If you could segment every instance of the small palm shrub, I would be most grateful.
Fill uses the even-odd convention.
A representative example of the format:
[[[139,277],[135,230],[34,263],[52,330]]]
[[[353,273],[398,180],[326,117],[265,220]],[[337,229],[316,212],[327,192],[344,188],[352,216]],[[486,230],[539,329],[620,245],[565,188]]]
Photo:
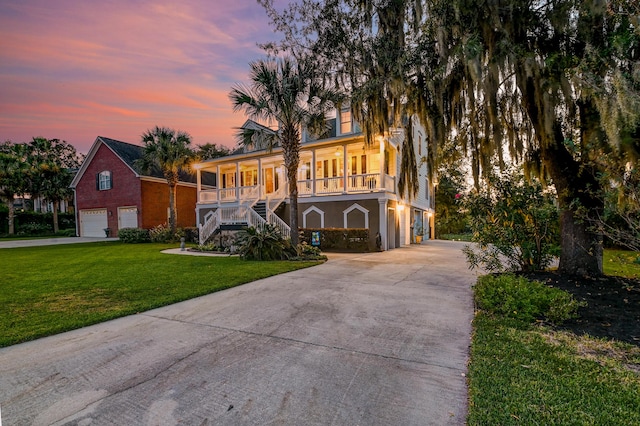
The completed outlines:
[[[565,291],[548,286],[538,281],[531,281],[523,277],[519,277],[513,274],[503,274],[499,275],[489,275],[481,276],[473,287],[476,306],[480,309],[492,314],[510,318],[529,323],[537,319],[543,318],[552,323],[559,324],[569,319],[576,317],[577,310],[582,304],[576,301],[573,296]]]
[[[250,227],[239,232],[236,242],[238,249],[238,253],[242,259],[249,260],[259,260],[263,261],[274,260],[285,260],[297,255],[295,248],[293,248],[289,240],[285,240],[276,227],[270,224],[265,224],[259,227]]]
[[[124,243],[146,243],[151,241],[150,238],[149,231],[145,229],[139,228],[123,228],[118,231],[118,238]]]
[[[303,242],[297,246],[297,250],[298,256],[297,254],[296,260],[325,260],[328,258],[324,255],[323,255],[319,247],[314,246],[310,245],[305,242]]]

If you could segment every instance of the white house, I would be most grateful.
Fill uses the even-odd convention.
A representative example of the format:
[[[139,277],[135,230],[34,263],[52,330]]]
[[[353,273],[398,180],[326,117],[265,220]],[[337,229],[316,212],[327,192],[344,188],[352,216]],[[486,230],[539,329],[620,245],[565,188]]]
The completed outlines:
[[[428,148],[424,129],[415,118],[412,130],[419,177],[419,191],[411,201],[403,194],[399,194],[397,187],[404,130],[397,130],[389,137],[379,137],[368,147],[358,125],[353,121],[349,109],[328,117],[331,130],[327,138],[313,140],[303,131],[298,172],[298,197],[299,224],[300,228],[369,228],[369,248],[376,249],[376,237],[379,233],[381,249],[386,250],[433,237],[434,209],[433,186],[429,181],[425,159]],[[275,147],[269,152],[262,150],[242,153],[203,162],[196,165],[198,181],[197,190],[196,219],[200,230],[200,239],[203,243],[218,230],[233,224],[257,225],[266,221],[275,225],[286,235],[290,235],[287,180],[281,148]],[[202,171],[216,173],[218,186],[213,189],[204,189],[201,184]],[[256,126],[255,122],[247,121],[244,126]]]

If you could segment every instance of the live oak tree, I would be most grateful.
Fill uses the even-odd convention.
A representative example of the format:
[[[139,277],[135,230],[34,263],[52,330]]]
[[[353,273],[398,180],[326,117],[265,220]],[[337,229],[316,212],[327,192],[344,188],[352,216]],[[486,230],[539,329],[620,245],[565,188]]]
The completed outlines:
[[[298,199],[297,176],[302,129],[307,129],[310,134],[320,135],[326,131],[325,115],[334,105],[334,101],[339,101],[338,92],[326,89],[316,71],[309,63],[287,57],[276,60],[261,60],[250,63],[250,85],[237,84],[232,89],[229,95],[235,111],[242,111],[252,120],[278,126],[277,132],[259,125],[254,129],[242,129],[238,134],[238,140],[241,145],[260,147],[270,150],[276,146],[281,146],[287,175],[290,205],[291,244],[296,248],[299,242],[298,229]]]
[[[175,235],[177,225],[176,192],[181,170],[191,174],[190,167],[196,154],[190,147],[191,137],[188,133],[164,127],[156,126],[143,134],[141,138],[143,145],[143,157],[137,161],[137,166],[148,173],[155,167],[161,171],[166,179],[169,190],[169,226],[173,235]]]
[[[528,172],[555,186],[561,213],[561,242],[560,271],[575,274],[602,274],[601,234],[584,219],[603,210],[601,172],[624,165],[637,170],[640,153],[640,9],[637,3],[620,0],[559,0],[551,2],[531,0],[507,0],[488,2],[461,0],[302,0],[277,13],[270,0],[261,0],[277,29],[285,34],[284,43],[266,47],[296,52],[297,57],[313,57],[317,68],[335,84],[350,91],[354,113],[369,138],[381,133],[415,113],[426,126],[428,137],[434,149],[430,149],[430,171],[437,164],[439,149],[450,139],[470,155],[475,178],[495,164],[503,167],[508,161],[524,162]]]

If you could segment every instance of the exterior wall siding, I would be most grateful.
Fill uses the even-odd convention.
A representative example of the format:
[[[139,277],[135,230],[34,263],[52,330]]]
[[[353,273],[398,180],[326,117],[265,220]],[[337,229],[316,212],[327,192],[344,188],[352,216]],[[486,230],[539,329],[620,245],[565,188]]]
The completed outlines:
[[[152,181],[142,180],[141,184],[142,188],[142,222],[140,226],[143,228],[152,228],[156,226],[168,223],[169,193],[169,186],[165,183]],[[196,188],[180,185],[178,185],[176,198],[177,218],[177,227],[191,227],[196,226],[196,220],[195,211],[197,192]]]
[[[373,199],[333,201],[331,200],[323,201],[316,201],[308,203],[300,199],[298,201],[298,222],[300,227],[303,228],[303,212],[313,206],[324,212],[324,228],[344,228],[344,211],[357,204],[368,211],[369,237],[369,246],[370,250],[375,250],[375,245],[376,235],[380,230],[379,222],[380,220],[378,198]],[[364,213],[359,210],[352,210],[348,215],[348,227],[353,228],[359,228],[364,227]],[[314,211],[307,216],[307,228],[314,228],[319,227],[320,218],[318,213]],[[288,202],[283,211],[282,219],[289,224],[290,206]]]

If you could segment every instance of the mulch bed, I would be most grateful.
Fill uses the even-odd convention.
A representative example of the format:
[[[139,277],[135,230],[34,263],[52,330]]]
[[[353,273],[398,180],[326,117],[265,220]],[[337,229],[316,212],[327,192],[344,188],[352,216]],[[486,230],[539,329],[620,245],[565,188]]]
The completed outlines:
[[[617,340],[640,346],[640,279],[634,279],[608,276],[595,278],[587,278],[561,275],[553,272],[527,273],[527,278],[537,280],[570,293],[579,301],[585,301],[588,305],[578,309],[579,318],[568,321],[562,324],[561,328],[579,335],[587,334],[591,336]]]

